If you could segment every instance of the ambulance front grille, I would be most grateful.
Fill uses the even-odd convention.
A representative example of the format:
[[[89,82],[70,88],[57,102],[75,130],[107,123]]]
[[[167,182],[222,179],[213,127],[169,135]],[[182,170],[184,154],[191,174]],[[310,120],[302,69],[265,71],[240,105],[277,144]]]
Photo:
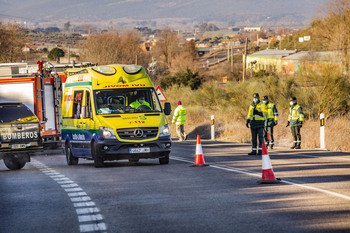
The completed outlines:
[[[158,133],[158,128],[156,127],[150,127],[146,128],[133,128],[121,129],[117,129],[117,133],[120,139],[131,140],[143,140],[147,139],[156,138],[156,137]]]

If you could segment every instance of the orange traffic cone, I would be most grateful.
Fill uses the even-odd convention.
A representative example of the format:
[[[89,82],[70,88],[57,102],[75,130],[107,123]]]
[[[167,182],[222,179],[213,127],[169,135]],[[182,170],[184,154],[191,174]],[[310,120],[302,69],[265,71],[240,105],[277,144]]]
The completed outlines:
[[[197,135],[196,152],[195,157],[195,161],[193,165],[190,166],[195,167],[201,166],[199,167],[208,166],[210,165],[206,164],[205,165],[205,161],[203,156],[203,152],[201,144],[200,137],[201,136]]]
[[[275,177],[272,167],[272,166],[266,147],[265,142],[262,142],[262,179],[257,181],[257,183],[262,184],[271,184],[280,183],[281,181],[281,179]]]

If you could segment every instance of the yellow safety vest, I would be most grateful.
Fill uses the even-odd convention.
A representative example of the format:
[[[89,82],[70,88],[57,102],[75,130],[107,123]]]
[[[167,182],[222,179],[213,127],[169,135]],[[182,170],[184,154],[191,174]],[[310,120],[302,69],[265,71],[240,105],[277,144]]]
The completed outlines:
[[[172,121],[172,123],[175,123],[175,121],[177,125],[184,125],[186,120],[187,109],[181,105],[179,105],[175,110],[174,115]]]
[[[270,102],[267,105],[267,118],[270,119],[274,119],[274,121],[278,121],[278,113],[276,107],[275,109],[275,104],[274,104]]]
[[[290,108],[288,121],[292,122],[291,123],[291,126],[297,126],[298,121],[301,122],[305,121],[304,120],[304,115],[302,111],[302,108],[297,104]]]
[[[260,102],[256,105],[251,104],[248,111],[247,120],[249,119],[251,121],[265,121],[267,116],[267,109],[266,105],[261,102]]]

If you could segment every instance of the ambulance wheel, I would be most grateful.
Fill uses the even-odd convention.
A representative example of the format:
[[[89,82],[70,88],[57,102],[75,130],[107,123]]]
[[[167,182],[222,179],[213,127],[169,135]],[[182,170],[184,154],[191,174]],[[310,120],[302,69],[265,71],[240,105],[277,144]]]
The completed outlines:
[[[79,158],[73,156],[71,149],[70,143],[67,143],[66,146],[65,150],[66,154],[66,157],[67,165],[76,165],[78,164]]]
[[[169,164],[169,156],[170,152],[167,152],[163,153],[164,156],[160,158],[159,159],[159,163],[162,164]]]
[[[7,168],[11,170],[18,170],[24,167],[26,163],[23,159],[16,157],[5,157],[4,159],[4,163]]]
[[[105,166],[104,160],[103,159],[100,154],[98,150],[97,144],[95,141],[92,145],[92,153],[94,161],[94,165],[96,168],[100,168]]]

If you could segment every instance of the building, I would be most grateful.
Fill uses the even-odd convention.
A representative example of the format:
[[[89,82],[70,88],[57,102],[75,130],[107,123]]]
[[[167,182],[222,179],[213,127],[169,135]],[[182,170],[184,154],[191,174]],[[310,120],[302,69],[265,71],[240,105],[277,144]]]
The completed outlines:
[[[252,54],[247,56],[247,69],[252,70],[256,72],[260,70],[264,70],[269,72],[280,73],[282,72],[282,58],[283,58],[296,53],[296,50],[285,50],[271,49],[267,49]]]

